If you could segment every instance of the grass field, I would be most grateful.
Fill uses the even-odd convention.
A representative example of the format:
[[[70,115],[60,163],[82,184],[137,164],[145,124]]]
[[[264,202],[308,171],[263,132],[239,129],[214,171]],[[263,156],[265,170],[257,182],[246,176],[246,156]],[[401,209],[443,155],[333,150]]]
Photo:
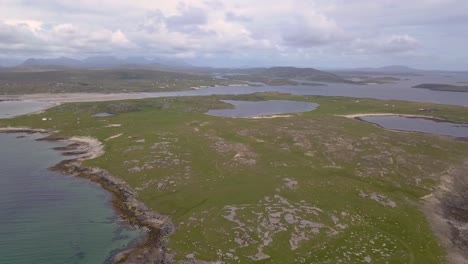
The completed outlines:
[[[59,130],[53,137],[89,136],[99,139],[105,146],[106,154],[96,159],[87,161],[84,165],[104,168],[129,183],[138,193],[141,200],[158,212],[171,215],[177,231],[169,237],[169,247],[178,259],[195,258],[203,260],[223,260],[227,263],[248,263],[256,260],[260,263],[442,263],[444,253],[421,210],[421,197],[429,194],[439,185],[442,175],[448,170],[462,165],[468,152],[468,143],[438,136],[387,131],[367,123],[336,116],[345,114],[378,113],[426,114],[455,121],[468,121],[468,109],[462,107],[367,99],[269,94],[251,95],[165,98],[109,102],[64,104],[37,115],[22,116],[9,120],[0,120],[0,126],[23,126]],[[204,115],[210,109],[231,107],[219,99],[255,100],[284,99],[314,102],[320,104],[317,110],[284,118],[266,119],[223,118]],[[100,112],[113,113],[110,117],[91,117]],[[53,120],[42,121],[45,116]],[[429,113],[419,109],[430,109]]]

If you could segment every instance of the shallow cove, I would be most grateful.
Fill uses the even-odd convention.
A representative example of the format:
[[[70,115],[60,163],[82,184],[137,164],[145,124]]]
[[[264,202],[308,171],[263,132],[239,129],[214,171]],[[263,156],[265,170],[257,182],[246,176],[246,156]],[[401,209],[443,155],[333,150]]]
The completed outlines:
[[[295,101],[280,100],[258,101],[248,101],[226,100],[221,100],[224,102],[229,104],[234,105],[235,109],[216,109],[208,111],[206,114],[214,116],[229,117],[245,117],[268,116],[280,114],[297,113],[310,111],[316,109],[318,106],[318,104],[305,102]]]
[[[120,222],[111,204],[111,194],[103,190],[96,184],[83,179],[50,171],[46,169],[64,159],[59,152],[50,149],[64,145],[57,142],[47,142],[34,140],[40,135],[28,135],[17,139],[18,134],[6,134],[0,133],[0,145],[2,149],[0,155],[0,263],[58,263],[102,263],[111,262],[113,254],[125,248],[133,241],[142,235],[142,231],[127,226]]]
[[[459,124],[436,120],[433,120],[425,118],[408,117],[400,116],[364,116],[358,118],[364,121],[376,124],[384,128],[388,129],[406,131],[412,131],[424,133],[455,137],[464,138],[468,138],[468,125],[464,124]]]

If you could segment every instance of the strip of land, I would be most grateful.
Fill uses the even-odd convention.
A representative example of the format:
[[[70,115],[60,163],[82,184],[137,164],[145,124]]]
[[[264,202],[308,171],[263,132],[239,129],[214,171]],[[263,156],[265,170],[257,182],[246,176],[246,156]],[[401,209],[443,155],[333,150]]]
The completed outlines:
[[[427,89],[435,91],[440,91],[459,92],[468,92],[468,86],[462,86],[446,84],[442,84],[424,83],[426,84],[422,84],[418,85],[412,87],[415,88]]]
[[[353,119],[361,117],[381,116],[397,116],[406,117],[421,118],[432,119],[445,120],[443,119],[431,116],[423,115],[406,114],[390,113],[359,113],[359,114],[339,115],[337,116],[340,116]]]

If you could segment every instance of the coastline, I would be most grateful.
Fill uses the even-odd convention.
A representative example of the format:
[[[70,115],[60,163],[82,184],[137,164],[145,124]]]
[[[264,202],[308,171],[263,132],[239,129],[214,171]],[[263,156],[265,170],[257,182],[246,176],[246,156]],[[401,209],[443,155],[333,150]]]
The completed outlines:
[[[275,115],[257,116],[244,116],[246,117],[238,116],[233,116],[235,117],[227,116],[217,116],[219,117],[226,118],[230,118],[247,119],[267,119],[284,118],[290,117],[293,115],[291,114],[273,114]]]
[[[268,119],[281,118],[285,118],[293,116],[290,114],[274,114],[276,115],[263,116],[259,116],[247,117],[244,118],[248,119]]]
[[[32,134],[39,133],[46,136],[36,140],[57,141],[67,142],[67,146],[55,150],[62,152],[62,156],[74,156],[70,159],[65,159],[53,166],[49,168],[50,170],[87,179],[99,184],[104,189],[112,194],[112,203],[114,208],[122,218],[130,224],[135,225],[147,230],[147,236],[144,242],[140,244],[116,254],[113,260],[114,263],[147,263],[151,261],[153,263],[173,263],[171,255],[167,254],[166,245],[168,241],[164,238],[171,234],[175,229],[169,216],[160,214],[147,207],[144,203],[138,200],[137,195],[129,185],[124,181],[114,176],[107,171],[100,168],[86,167],[82,163],[87,160],[97,158],[105,153],[102,143],[95,138],[85,137],[57,138],[53,137],[54,131],[24,127],[4,127],[0,129],[0,133],[23,133]]]
[[[47,109],[55,106],[54,104],[70,103],[79,102],[93,102],[110,101],[123,100],[138,99],[142,99],[147,97],[145,93],[141,92],[142,93],[115,93],[111,94],[95,93],[63,93],[59,94],[49,93],[29,94],[17,95],[0,95],[0,101],[14,101],[18,102],[25,101],[33,101],[53,104],[49,107]]]
[[[395,116],[413,118],[421,118],[433,120],[444,121],[450,122],[451,121],[449,121],[445,119],[432,116],[422,115],[405,114],[391,113],[361,113],[359,114],[340,115],[336,115],[338,116],[352,119],[356,119],[362,117],[381,116]],[[454,122],[452,122],[452,123],[456,123]]]
[[[434,233],[445,250],[447,263],[456,264],[466,264],[468,259],[468,240],[467,235],[468,217],[468,209],[465,204],[468,202],[468,178],[465,176],[468,169],[468,160],[466,160],[461,168],[454,168],[447,170],[445,174],[441,177],[441,181],[439,185],[435,187],[432,193],[421,198],[422,206],[422,211],[425,215]]]

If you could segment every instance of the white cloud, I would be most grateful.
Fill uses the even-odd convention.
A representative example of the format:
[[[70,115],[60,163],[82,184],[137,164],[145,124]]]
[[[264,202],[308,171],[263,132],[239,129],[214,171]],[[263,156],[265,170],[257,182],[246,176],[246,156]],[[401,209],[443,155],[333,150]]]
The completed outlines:
[[[384,52],[395,53],[399,53],[412,51],[417,49],[420,47],[420,43],[418,40],[411,36],[407,35],[392,35],[382,40],[377,42],[377,49]]]
[[[84,29],[69,23],[46,26],[44,22],[26,20],[24,21],[8,20],[6,21],[0,21],[0,53],[14,55],[26,54],[29,56],[35,53],[47,56],[82,53],[88,54],[106,52],[110,52],[115,49],[129,48],[134,46],[121,30],[113,31],[105,29],[94,31]]]
[[[420,42],[415,38],[406,34],[401,35],[394,35],[377,38],[369,38],[365,39],[359,38],[352,40],[349,44],[348,49],[345,48],[344,52],[348,52],[356,54],[373,54],[377,53],[390,54],[400,54],[410,53],[419,50],[421,46]]]
[[[322,14],[318,14],[312,11],[307,12],[301,12],[297,15],[292,17],[285,23],[282,37],[286,45],[296,46],[305,48],[330,43],[337,41],[341,41],[346,39],[346,35],[343,30],[336,23],[336,22]]]
[[[33,32],[36,32],[40,30],[42,26],[42,22],[33,20],[18,20],[12,19],[14,20],[6,20],[5,19],[4,24],[9,26],[21,28],[29,30]]]
[[[121,30],[117,30],[117,31],[112,33],[111,38],[111,43],[123,47],[132,47],[133,45],[128,39],[124,33],[123,34]]]

